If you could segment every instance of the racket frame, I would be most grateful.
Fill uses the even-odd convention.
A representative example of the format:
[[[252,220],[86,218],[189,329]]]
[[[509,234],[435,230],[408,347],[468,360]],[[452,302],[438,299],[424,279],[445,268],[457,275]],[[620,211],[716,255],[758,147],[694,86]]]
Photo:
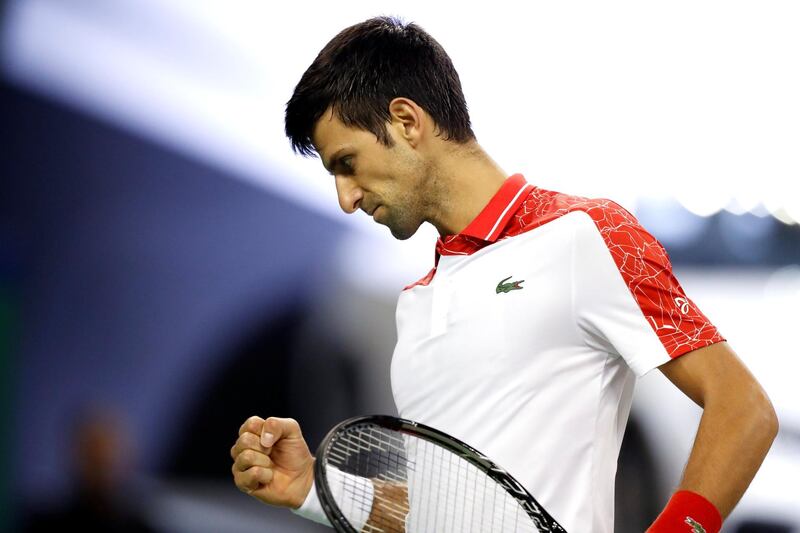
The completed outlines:
[[[327,461],[326,452],[334,441],[347,429],[361,425],[371,425],[408,435],[417,437],[440,446],[462,458],[480,470],[506,490],[520,505],[533,521],[542,533],[567,533],[564,529],[513,476],[475,448],[441,431],[418,422],[387,415],[369,415],[355,417],[342,421],[331,429],[317,448],[314,471],[317,496],[324,511],[337,533],[361,533],[355,530],[336,503],[331,493],[326,472]]]

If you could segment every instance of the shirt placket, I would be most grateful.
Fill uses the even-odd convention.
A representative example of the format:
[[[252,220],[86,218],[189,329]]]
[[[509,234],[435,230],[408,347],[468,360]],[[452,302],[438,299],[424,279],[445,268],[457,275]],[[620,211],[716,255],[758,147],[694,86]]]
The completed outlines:
[[[447,331],[449,311],[453,293],[453,280],[449,276],[441,275],[434,285],[433,290],[431,316],[431,328],[430,333],[431,337],[442,335]]]

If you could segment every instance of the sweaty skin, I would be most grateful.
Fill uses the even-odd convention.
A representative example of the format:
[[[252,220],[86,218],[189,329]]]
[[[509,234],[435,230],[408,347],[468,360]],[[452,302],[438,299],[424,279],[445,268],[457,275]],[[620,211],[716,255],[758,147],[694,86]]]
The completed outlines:
[[[331,109],[324,113],[314,129],[313,139],[322,163],[335,178],[339,203],[345,213],[353,213],[360,209],[388,228],[397,239],[406,239],[413,235],[424,221],[433,224],[441,235],[457,234],[473,220],[502,185],[507,175],[474,140],[461,146],[444,140],[436,133],[432,119],[411,99],[397,98],[389,104],[391,120],[386,127],[393,144],[392,148],[385,146],[370,132],[345,126]]]

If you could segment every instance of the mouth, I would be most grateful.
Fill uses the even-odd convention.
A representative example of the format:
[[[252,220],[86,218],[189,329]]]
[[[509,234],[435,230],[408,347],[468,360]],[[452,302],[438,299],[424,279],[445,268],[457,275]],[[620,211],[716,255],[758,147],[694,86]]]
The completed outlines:
[[[375,207],[375,208],[368,212],[368,215],[372,217],[374,217],[374,215],[381,206],[382,205],[379,205]]]

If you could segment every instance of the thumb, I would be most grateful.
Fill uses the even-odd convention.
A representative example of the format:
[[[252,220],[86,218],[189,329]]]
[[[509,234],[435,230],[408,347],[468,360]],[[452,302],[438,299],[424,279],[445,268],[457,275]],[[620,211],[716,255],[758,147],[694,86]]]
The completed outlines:
[[[289,418],[268,417],[264,422],[262,426],[261,439],[261,443],[265,448],[269,448],[282,439],[303,439],[299,424],[296,420]]]

